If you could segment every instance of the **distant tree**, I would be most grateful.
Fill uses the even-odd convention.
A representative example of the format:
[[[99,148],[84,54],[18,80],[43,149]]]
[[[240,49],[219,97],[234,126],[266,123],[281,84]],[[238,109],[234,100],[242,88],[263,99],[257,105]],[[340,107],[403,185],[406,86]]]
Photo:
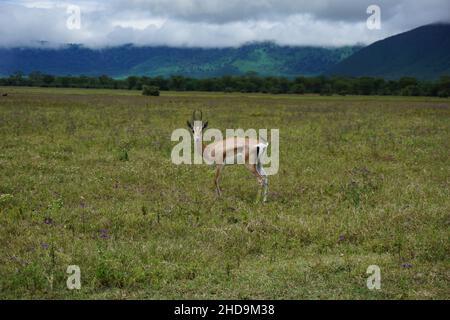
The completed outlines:
[[[0,86],[34,86],[57,87],[100,88],[127,89],[142,90],[143,94],[151,92],[155,95],[158,90],[165,90],[210,91],[241,92],[245,93],[252,92],[271,93],[275,94],[284,93],[294,93],[298,94],[309,93],[319,93],[323,95],[330,95],[336,93],[342,95],[352,94],[359,95],[378,95],[437,96],[446,97],[450,95],[450,76],[444,76],[436,81],[424,81],[409,77],[404,77],[398,80],[385,81],[384,79],[368,77],[355,78],[343,77],[298,77],[294,79],[273,76],[263,77],[251,72],[241,76],[226,76],[200,79],[181,76],[174,76],[166,78],[160,76],[154,77],[142,76],[144,77],[131,76],[125,79],[114,79],[106,75],[97,77],[79,76],[55,76],[34,71],[25,77],[22,72],[16,72],[8,77],[0,79]],[[150,90],[149,87],[156,87],[156,90]]]
[[[398,84],[401,90],[409,86],[413,86],[418,84],[418,80],[412,77],[403,77],[399,79]]]
[[[375,90],[375,81],[373,78],[367,77],[363,77],[361,78],[360,78],[356,81],[357,93],[361,95],[369,95],[374,94]]]
[[[199,89],[202,91],[215,91],[215,84],[213,79],[202,79],[200,83],[200,85]]]
[[[136,89],[137,81],[138,83],[138,78],[135,76],[130,76],[126,79],[127,83],[127,87],[129,90]]]
[[[384,79],[380,78],[375,78],[373,84],[373,90],[372,94],[379,95],[383,94],[384,88],[385,90],[386,83]]]
[[[281,93],[288,93],[290,88],[290,82],[287,78],[283,77],[281,77],[278,82]]]
[[[304,84],[300,83],[294,83],[291,87],[291,92],[297,94],[304,94],[305,92],[305,88]]]
[[[113,79],[106,75],[103,75],[99,77],[98,80],[100,84],[103,88],[109,88],[113,87],[112,82],[113,84]]]
[[[42,79],[43,82],[46,87],[51,86],[51,84],[55,81],[55,77],[53,75],[45,74]]]
[[[437,83],[438,92],[443,92],[448,91],[446,92],[450,91],[450,76],[442,76]]]
[[[322,89],[324,82],[324,78],[322,77],[313,77],[311,78],[307,78],[305,79],[305,83],[306,89],[308,93],[320,93]]]
[[[23,85],[24,78],[24,74],[20,71],[18,71],[9,76],[9,84],[10,82],[12,86],[13,85],[19,86]]]
[[[43,81],[43,75],[41,72],[37,71],[32,71],[28,76],[29,79],[32,86],[41,86]]]
[[[269,93],[274,94],[279,94],[283,93],[279,85],[273,85],[273,86],[269,88]]]
[[[350,81],[346,79],[340,78],[336,79],[334,79],[333,82],[332,87],[333,85],[333,91],[340,95],[344,96],[350,93],[351,89],[352,86]]]
[[[80,87],[89,88],[89,84],[90,78],[86,76],[82,75],[80,76],[79,76],[77,80],[76,80],[79,85],[78,86]]]
[[[446,90],[441,90],[437,93],[438,97],[443,98],[448,98],[450,95],[450,90],[448,89]]]
[[[387,82],[385,86],[385,92],[390,95],[394,95],[398,94],[399,89],[399,85],[398,81],[391,80]]]
[[[419,96],[421,93],[420,88],[416,85],[409,85],[401,90],[401,95],[404,96]]]
[[[329,84],[325,84],[322,88],[320,92],[320,95],[329,96],[331,96],[333,93],[332,86]]]
[[[184,91],[186,82],[184,77],[179,75],[175,75],[170,77],[169,84],[171,90],[180,91]]]
[[[151,79],[150,84],[158,87],[162,90],[169,90],[169,84],[168,86],[169,81],[166,79],[160,76],[158,76],[156,77]]]
[[[71,77],[68,77],[64,76],[66,77],[61,77],[60,80],[62,87],[70,87],[71,85],[71,79],[72,81]]]

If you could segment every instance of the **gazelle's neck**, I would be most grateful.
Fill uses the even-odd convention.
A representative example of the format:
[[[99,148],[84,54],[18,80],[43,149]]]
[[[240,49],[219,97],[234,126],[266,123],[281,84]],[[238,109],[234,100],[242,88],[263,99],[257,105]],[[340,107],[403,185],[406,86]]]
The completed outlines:
[[[196,153],[202,156],[203,156],[204,151],[207,145],[206,144],[203,140],[201,140],[201,144],[199,140],[195,140],[197,139],[194,137],[194,148]]]

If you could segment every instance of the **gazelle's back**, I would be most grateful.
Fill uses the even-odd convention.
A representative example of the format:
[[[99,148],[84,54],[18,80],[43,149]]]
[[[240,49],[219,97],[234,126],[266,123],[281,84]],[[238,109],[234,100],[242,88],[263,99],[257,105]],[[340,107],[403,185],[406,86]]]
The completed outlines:
[[[225,164],[250,163],[256,163],[258,155],[258,148],[266,148],[268,144],[265,140],[246,137],[237,137],[229,137],[223,140],[216,141],[206,146],[204,155],[205,155],[206,160],[217,163],[223,160]]]

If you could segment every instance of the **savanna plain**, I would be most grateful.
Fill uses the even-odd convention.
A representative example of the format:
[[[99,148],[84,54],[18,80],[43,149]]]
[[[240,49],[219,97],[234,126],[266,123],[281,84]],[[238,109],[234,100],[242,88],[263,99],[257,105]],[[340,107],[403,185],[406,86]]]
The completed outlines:
[[[450,299],[450,273],[450,100],[437,98],[289,95],[164,92],[158,97],[144,97],[138,91],[30,88],[0,88],[7,96],[0,96],[0,299],[399,299]],[[201,109],[211,128],[280,129],[280,171],[269,179],[269,194],[267,203],[255,203],[258,186],[253,176],[242,166],[225,167],[221,184],[224,195],[217,199],[213,185],[214,169],[206,165],[174,165],[171,160],[172,142],[170,138],[173,129],[185,127],[194,109]],[[66,285],[68,265],[78,265],[81,272],[81,289],[69,290]],[[371,264],[380,267],[381,289],[367,289],[367,269]]]

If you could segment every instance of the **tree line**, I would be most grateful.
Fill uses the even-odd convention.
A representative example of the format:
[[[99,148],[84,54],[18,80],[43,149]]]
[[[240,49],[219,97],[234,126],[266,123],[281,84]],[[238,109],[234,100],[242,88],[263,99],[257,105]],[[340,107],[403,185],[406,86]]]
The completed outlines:
[[[255,72],[240,76],[226,76],[202,79],[185,77],[177,75],[169,77],[130,76],[122,79],[116,79],[106,75],[98,76],[57,76],[36,72],[25,75],[19,71],[7,77],[0,78],[0,86],[60,87],[65,88],[95,88],[141,90],[146,87],[155,87],[161,90],[184,91],[213,91],[254,93],[289,94],[354,95],[392,95],[415,96],[433,96],[446,97],[450,96],[450,76],[443,76],[435,81],[424,81],[409,77],[404,77],[397,80],[386,80],[381,78],[365,77],[354,78],[350,77],[328,77],[324,76],[287,78],[270,76],[266,77],[258,76]]]

